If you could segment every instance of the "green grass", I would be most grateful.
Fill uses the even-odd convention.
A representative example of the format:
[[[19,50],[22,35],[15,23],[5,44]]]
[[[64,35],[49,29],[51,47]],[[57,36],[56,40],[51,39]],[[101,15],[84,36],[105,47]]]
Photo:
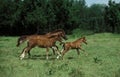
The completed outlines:
[[[86,35],[88,43],[88,45],[83,45],[83,47],[89,55],[87,57],[83,54],[85,53],[81,51],[81,54],[78,56],[76,51],[75,50],[71,50],[64,56],[64,60],[55,60],[56,56],[53,56],[52,54],[52,50],[50,50],[49,55],[50,53],[49,60],[46,60],[45,53],[46,50],[45,49],[36,47],[31,50],[32,58],[27,58],[27,55],[26,57],[23,61],[19,60],[19,56],[21,52],[26,45],[26,43],[22,44],[20,47],[16,47],[16,42],[18,37],[0,37],[0,77],[120,77],[120,36],[119,34],[105,33],[102,33],[98,34]],[[70,35],[68,36],[69,40],[66,41],[72,41],[80,37],[81,37],[78,32],[77,34]],[[58,47],[61,49],[61,46]]]

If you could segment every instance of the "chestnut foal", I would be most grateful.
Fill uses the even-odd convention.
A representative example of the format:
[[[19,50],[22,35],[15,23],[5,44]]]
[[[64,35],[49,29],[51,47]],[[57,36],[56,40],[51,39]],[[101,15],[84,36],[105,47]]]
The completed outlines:
[[[76,49],[77,51],[78,56],[80,54],[79,49],[85,52],[85,53],[87,57],[88,54],[84,51],[86,50],[83,50],[81,47],[82,42],[83,43],[87,44],[86,39],[87,38],[84,37],[80,38],[72,42],[67,42],[63,44],[63,48],[61,52],[62,60],[63,58],[63,57],[67,51],[68,52],[70,49]],[[57,60],[59,57],[61,56],[57,56]]]

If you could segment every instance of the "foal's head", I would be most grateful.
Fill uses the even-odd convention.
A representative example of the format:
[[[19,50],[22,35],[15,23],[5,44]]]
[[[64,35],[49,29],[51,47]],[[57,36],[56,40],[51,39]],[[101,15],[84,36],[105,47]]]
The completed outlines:
[[[26,40],[27,36],[25,35],[20,37],[19,37],[17,41],[17,46],[16,44],[17,47]]]
[[[87,44],[87,41],[85,37],[82,37],[81,40],[83,42],[86,44]]]

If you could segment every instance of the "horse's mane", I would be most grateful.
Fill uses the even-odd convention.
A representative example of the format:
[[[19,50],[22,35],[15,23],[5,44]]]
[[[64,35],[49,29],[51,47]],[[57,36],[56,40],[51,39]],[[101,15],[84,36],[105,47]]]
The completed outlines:
[[[74,41],[78,41],[83,38],[80,38]]]
[[[86,37],[82,37],[76,40],[77,41],[78,41],[85,38]]]

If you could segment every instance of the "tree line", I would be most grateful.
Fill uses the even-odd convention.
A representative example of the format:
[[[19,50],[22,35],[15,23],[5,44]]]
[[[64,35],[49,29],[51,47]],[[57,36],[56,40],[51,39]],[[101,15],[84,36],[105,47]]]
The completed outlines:
[[[120,33],[120,3],[115,3],[115,1],[109,0],[108,5],[98,4],[94,4],[88,7],[86,4],[85,0],[0,0],[1,5],[0,6],[0,35],[16,35],[31,34],[35,33],[40,34],[48,32],[53,30],[56,29],[62,28],[63,29],[68,33],[69,33],[74,29],[79,28],[89,30],[91,30],[95,32],[107,32]]]

